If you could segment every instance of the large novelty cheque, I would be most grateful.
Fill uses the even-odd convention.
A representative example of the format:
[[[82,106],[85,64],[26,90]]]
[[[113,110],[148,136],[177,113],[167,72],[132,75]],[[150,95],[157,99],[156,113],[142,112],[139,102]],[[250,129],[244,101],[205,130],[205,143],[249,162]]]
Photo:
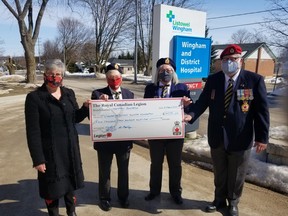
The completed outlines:
[[[184,138],[184,133],[185,127],[182,120],[184,115],[183,106],[181,98],[169,98],[165,99],[145,99],[141,100],[137,99],[123,100],[111,100],[106,101],[92,100],[90,106],[90,134],[93,142],[102,141],[140,140],[147,139],[160,139],[167,138],[171,139],[175,138]]]

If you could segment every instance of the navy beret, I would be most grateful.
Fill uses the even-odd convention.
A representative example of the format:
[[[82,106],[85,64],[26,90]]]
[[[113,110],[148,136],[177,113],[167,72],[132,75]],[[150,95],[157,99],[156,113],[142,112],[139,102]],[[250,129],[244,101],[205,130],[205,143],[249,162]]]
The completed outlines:
[[[176,67],[175,63],[171,58],[167,57],[168,58],[161,58],[157,61],[156,66],[158,69],[161,65],[166,64],[167,64],[173,67],[173,68],[176,72]]]
[[[106,68],[105,74],[106,73],[110,70],[117,70],[122,74],[123,73],[120,67],[117,63],[113,63],[109,64]]]
[[[241,54],[242,52],[242,51],[241,47],[235,44],[233,44],[228,46],[223,50],[223,51],[220,56],[220,58],[221,60],[224,56],[236,54]]]

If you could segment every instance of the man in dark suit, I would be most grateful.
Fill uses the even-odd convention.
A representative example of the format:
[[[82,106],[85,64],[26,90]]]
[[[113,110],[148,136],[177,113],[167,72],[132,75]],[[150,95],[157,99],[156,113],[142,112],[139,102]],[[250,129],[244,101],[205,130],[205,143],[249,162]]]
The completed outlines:
[[[181,184],[182,169],[181,164],[181,158],[184,139],[162,139],[158,140],[149,140],[149,146],[151,162],[150,171],[150,192],[145,198],[146,201],[152,200],[161,193],[162,177],[162,167],[164,159],[164,155],[166,154],[169,170],[169,190],[171,195],[173,199],[176,204],[182,204],[183,200],[181,195],[182,191]],[[155,83],[150,84],[146,86],[145,91],[144,98],[158,98],[181,97],[189,97],[189,92],[186,85],[178,82],[176,71],[175,73],[176,68],[175,64],[173,60],[169,58],[160,58],[157,62],[157,73],[155,73]]]
[[[114,153],[117,161],[118,173],[118,178],[117,193],[119,200],[120,204],[123,208],[127,208],[129,205],[128,197],[129,193],[129,189],[128,168],[129,164],[130,152],[132,148],[132,141],[113,141],[109,142],[94,142],[94,149],[97,150],[98,155],[99,177],[99,190],[100,208],[105,211],[109,211],[111,208],[110,188],[111,186],[110,180],[111,166]],[[95,100],[102,99],[100,100],[133,99],[134,97],[134,93],[127,89],[121,87],[122,81],[122,71],[118,64],[111,64],[107,66],[106,73],[106,78],[108,86],[104,88],[95,90],[92,93],[91,99]]]
[[[243,61],[241,57],[242,49],[237,45],[228,45],[220,55],[221,61],[222,71],[209,76],[205,86],[198,100],[189,106],[190,114],[184,118],[192,124],[209,106],[208,135],[208,142],[211,149],[211,157],[213,162],[214,172],[214,182],[215,186],[214,199],[213,203],[206,208],[206,212],[212,212],[226,207],[226,200],[230,206],[228,207],[229,215],[238,215],[238,204],[243,189],[251,148],[255,147],[257,153],[265,150],[268,142],[269,122],[269,113],[266,95],[266,89],[263,77],[255,73],[241,69]]]

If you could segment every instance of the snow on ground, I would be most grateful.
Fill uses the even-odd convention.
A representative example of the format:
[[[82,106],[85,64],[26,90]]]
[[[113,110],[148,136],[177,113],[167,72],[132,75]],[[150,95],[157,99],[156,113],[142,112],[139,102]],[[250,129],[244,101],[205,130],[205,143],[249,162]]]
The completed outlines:
[[[25,81],[25,77],[21,75],[2,75],[4,76],[0,76],[0,82],[13,82],[17,83]]]
[[[277,191],[282,191],[280,192],[288,193],[288,166],[283,166],[285,165],[280,166],[274,164],[266,163],[266,154],[265,152],[257,154],[254,148],[253,148],[251,153],[251,157],[247,174],[246,179],[247,180],[258,185],[268,188],[272,188]],[[188,141],[190,142],[185,143],[184,147],[184,151],[189,152],[195,154],[200,157],[210,158],[210,148],[208,144],[207,137],[205,134],[204,136],[194,140]],[[288,126],[279,126],[277,127],[270,128],[270,137],[276,139],[282,140],[284,139],[288,140],[287,137]],[[202,162],[200,165],[211,169],[211,164],[206,164]]]
[[[288,192],[288,166],[283,166],[285,165],[280,166],[264,162],[255,158],[254,155],[256,154],[255,151],[252,151],[252,155],[250,161],[248,171],[246,178],[246,180],[261,186],[274,189],[274,190],[283,192],[287,194]]]

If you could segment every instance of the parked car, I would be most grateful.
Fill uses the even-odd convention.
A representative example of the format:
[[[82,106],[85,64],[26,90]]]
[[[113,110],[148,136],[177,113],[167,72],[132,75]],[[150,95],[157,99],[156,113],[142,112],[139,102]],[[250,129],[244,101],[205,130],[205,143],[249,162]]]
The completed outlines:
[[[269,83],[273,84],[277,83],[275,84],[286,83],[287,83],[287,80],[283,77],[276,77],[278,78],[275,77],[268,80]]]
[[[269,93],[268,94],[268,95],[276,97],[287,97],[288,95],[288,86],[287,85],[280,88],[278,88],[273,91]]]
[[[273,91],[268,93],[267,95],[268,101],[270,107],[274,107],[285,106],[286,103],[287,105],[288,95],[288,85],[285,85],[285,86],[278,88],[277,88]]]

